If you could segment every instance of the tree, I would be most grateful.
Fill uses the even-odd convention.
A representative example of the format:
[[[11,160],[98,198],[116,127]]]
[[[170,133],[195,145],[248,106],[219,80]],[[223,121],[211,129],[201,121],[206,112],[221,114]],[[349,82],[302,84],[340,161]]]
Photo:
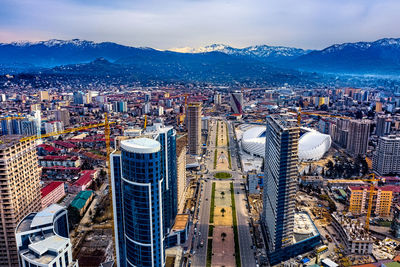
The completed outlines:
[[[225,192],[223,190],[221,193],[221,198],[224,198]]]
[[[221,232],[222,241],[225,241],[225,239],[227,235],[224,231],[222,234]]]
[[[221,209],[222,217],[224,217],[224,213],[227,211],[223,208]]]
[[[93,170],[94,168],[91,162],[86,159],[85,159],[82,164],[81,166],[82,170]]]
[[[75,225],[80,222],[81,218],[79,211],[77,208],[70,206],[69,206],[67,210],[68,210],[68,218],[70,229],[70,230],[74,228],[74,224]]]

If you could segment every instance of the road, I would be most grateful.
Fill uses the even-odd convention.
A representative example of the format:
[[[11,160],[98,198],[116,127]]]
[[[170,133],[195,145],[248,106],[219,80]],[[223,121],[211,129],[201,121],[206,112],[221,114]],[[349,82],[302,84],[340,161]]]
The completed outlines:
[[[241,266],[256,266],[255,250],[253,250],[253,240],[250,231],[248,211],[246,207],[247,202],[247,198],[246,193],[244,189],[244,185],[245,181],[241,172],[238,167],[238,154],[236,142],[234,138],[233,128],[231,123],[226,121],[228,126],[229,140],[229,148],[231,152],[232,164],[232,170],[234,173],[233,177],[234,179],[234,187],[236,210],[238,226],[239,242],[241,261]]]
[[[207,248],[207,243],[209,221],[210,209],[210,205],[212,186],[212,182],[203,182],[203,190],[200,195],[201,195],[201,199],[198,219],[197,222],[197,227],[195,223],[196,232],[194,241],[192,244],[192,266],[199,267],[206,266]],[[204,240],[204,245],[202,248],[200,245],[201,240]]]
[[[210,207],[212,184],[215,180],[213,176],[215,172],[213,168],[214,162],[214,157],[216,130],[216,121],[211,123],[206,154],[204,158],[204,163],[206,171],[203,175],[202,181],[203,189],[200,194],[199,210],[198,215],[198,219],[195,218],[194,226],[190,235],[191,243],[191,266],[198,267],[206,266],[208,230],[209,223]],[[237,145],[234,137],[232,125],[228,121],[223,121],[228,124],[229,145],[229,149],[231,153],[231,157],[232,171],[226,171],[232,174],[232,178],[234,186],[235,201],[238,226],[239,242],[241,261],[242,266],[251,267],[256,266],[255,252],[252,248],[253,242],[250,232],[248,212],[246,206],[247,198],[244,186],[240,184],[245,182],[242,175],[238,162],[237,153]],[[204,247],[199,246],[202,239],[204,242]],[[200,230],[201,235],[197,234]],[[196,234],[193,233],[196,228]]]

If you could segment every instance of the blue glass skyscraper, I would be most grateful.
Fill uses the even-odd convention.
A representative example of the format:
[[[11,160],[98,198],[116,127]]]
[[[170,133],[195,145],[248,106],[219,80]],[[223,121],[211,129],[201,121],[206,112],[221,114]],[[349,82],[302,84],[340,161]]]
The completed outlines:
[[[165,238],[163,222],[163,195],[164,179],[162,171],[162,151],[160,143],[154,139],[144,138],[139,138],[135,139],[127,140],[121,142],[121,150],[111,154],[111,168],[112,176],[114,217],[117,259],[117,266],[121,267],[136,266],[149,266],[156,267],[165,265],[165,245],[164,240]]]
[[[177,173],[176,150],[176,131],[171,126],[164,126],[159,123],[157,123],[152,126],[148,127],[144,133],[144,135],[158,141],[161,146],[161,169],[162,175],[165,179],[163,186],[163,202],[164,234],[167,235],[171,229],[175,221],[178,207],[177,184]]]

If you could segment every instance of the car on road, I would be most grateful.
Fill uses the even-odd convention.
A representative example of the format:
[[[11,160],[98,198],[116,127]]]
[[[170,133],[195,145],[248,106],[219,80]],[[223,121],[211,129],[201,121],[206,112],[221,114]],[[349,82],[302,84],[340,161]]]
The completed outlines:
[[[201,240],[200,245],[202,248],[204,245],[204,240]]]

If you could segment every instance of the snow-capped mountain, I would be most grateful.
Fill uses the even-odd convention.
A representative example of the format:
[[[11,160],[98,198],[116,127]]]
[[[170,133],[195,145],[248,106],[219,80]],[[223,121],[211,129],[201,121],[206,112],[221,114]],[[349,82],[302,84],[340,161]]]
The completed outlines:
[[[183,53],[200,53],[215,52],[219,52],[231,55],[240,56],[249,56],[255,58],[276,60],[274,59],[293,58],[312,52],[309,50],[305,50],[297,48],[286,47],[282,46],[273,46],[263,45],[251,46],[243,48],[234,48],[230,46],[222,44],[214,44],[203,47],[197,48],[186,47],[182,48],[169,49],[172,51]]]
[[[319,51],[313,51],[305,55],[298,57],[295,61],[298,66],[303,69],[336,72],[336,71],[345,72],[367,73],[386,72],[391,73],[400,71],[400,38],[386,38],[371,42],[363,42],[336,44]]]
[[[181,66],[188,67],[206,63],[210,68],[217,64],[226,63],[226,66],[236,70],[240,63],[242,67],[257,64],[268,69],[275,68],[298,69],[316,72],[372,73],[400,73],[400,39],[387,38],[371,42],[364,42],[336,44],[321,50],[306,50],[288,47],[261,45],[237,48],[221,44],[215,44],[195,49],[189,47],[164,51],[148,48],[141,48],[126,46],[110,42],[98,43],[79,39],[67,40],[52,39],[47,41],[29,42],[0,43],[0,66],[4,70],[12,70],[30,71],[34,68],[49,68],[62,65],[87,63],[102,58],[113,64],[121,65],[132,64],[138,62],[145,64],[151,63],[157,73],[164,66]]]

